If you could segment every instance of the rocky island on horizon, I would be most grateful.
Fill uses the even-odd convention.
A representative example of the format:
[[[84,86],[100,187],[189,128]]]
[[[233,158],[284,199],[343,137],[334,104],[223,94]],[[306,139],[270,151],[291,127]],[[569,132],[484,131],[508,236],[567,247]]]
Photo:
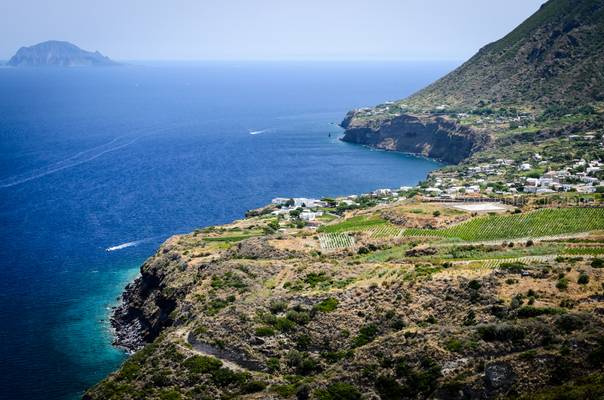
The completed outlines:
[[[121,64],[114,61],[97,51],[93,52],[84,50],[69,42],[63,41],[50,40],[26,47],[21,47],[6,65],[14,67],[36,67],[45,66],[68,67],[83,67],[116,66]]]

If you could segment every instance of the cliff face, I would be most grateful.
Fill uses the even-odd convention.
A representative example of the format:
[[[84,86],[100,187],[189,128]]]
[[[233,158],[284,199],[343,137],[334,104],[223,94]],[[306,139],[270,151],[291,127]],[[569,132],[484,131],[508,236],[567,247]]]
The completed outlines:
[[[9,60],[8,65],[16,67],[55,66],[65,67],[88,66],[113,66],[119,64],[98,52],[92,52],[86,51],[71,43],[62,41],[48,41],[28,47],[21,47],[14,56]]]
[[[470,128],[459,125],[442,117],[420,117],[405,115],[382,119],[371,119],[359,118],[356,112],[352,111],[348,113],[341,126],[346,129],[345,134],[342,140],[347,142],[366,145],[387,150],[404,152],[417,154],[455,164],[461,161],[475,152],[483,148],[489,143],[490,139],[488,135],[476,132]]]
[[[174,323],[170,315],[175,308],[182,291],[170,289],[171,282],[178,277],[180,255],[172,252],[168,241],[162,247],[158,253],[146,261],[141,268],[141,276],[127,286],[122,296],[122,303],[113,311],[111,322],[115,332],[114,344],[130,351],[135,351],[156,338],[164,328]]]

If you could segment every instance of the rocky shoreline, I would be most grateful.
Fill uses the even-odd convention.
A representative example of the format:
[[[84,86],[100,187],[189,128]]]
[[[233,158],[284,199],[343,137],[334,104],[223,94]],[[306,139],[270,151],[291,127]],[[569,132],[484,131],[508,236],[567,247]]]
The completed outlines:
[[[458,124],[443,117],[437,116],[422,117],[405,114],[393,117],[375,118],[368,118],[364,115],[362,110],[350,111],[340,125],[345,129],[343,141],[391,151],[397,151],[436,159],[451,164],[457,164],[476,152],[485,148],[491,141],[490,136],[486,134]]]
[[[130,305],[134,295],[134,289],[140,277],[127,285],[122,294],[118,305],[112,308],[110,320],[113,334],[113,339],[112,344],[127,351],[128,354],[131,354],[143,347],[145,344],[143,337],[144,329],[139,319],[132,318],[132,309]]]

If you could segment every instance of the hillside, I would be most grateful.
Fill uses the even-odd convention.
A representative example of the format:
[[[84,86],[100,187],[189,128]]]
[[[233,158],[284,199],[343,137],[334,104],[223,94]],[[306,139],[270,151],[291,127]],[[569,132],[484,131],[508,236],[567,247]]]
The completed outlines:
[[[273,206],[250,213],[248,218],[223,226],[211,227],[171,238],[141,267],[141,277],[128,287],[113,320],[119,344],[138,351],[117,372],[86,393],[85,399],[371,399],[402,399],[411,398],[472,399],[543,395],[546,400],[568,390],[566,383],[582,398],[588,393],[602,395],[604,356],[603,260],[604,207],[539,208],[538,202],[529,202],[520,209],[499,205],[497,215],[464,211],[464,203],[440,204],[413,199],[401,200],[403,193],[359,197],[350,207],[333,207],[345,199],[328,199],[312,209],[325,213],[307,227],[295,207]],[[272,211],[288,210],[278,219]]]
[[[530,109],[534,106],[543,108],[556,104],[574,107],[604,100],[604,0],[551,0],[546,3],[532,16],[503,38],[482,48],[477,54],[454,71],[410,97],[409,101],[416,104],[431,107],[446,105],[451,108],[468,108],[490,106],[522,105]]]
[[[453,164],[433,173],[420,185],[331,199],[275,199],[271,205],[247,212],[245,219],[170,238],[141,268],[141,276],[128,286],[112,318],[117,344],[135,352],[117,371],[86,392],[84,399],[315,399],[319,400],[478,399],[596,399],[604,397],[604,185],[604,135],[602,87],[602,0],[552,0],[502,40],[487,46],[459,69],[410,98],[350,112],[343,121],[345,141],[442,159]]]
[[[7,64],[14,67],[30,67],[49,66],[72,67],[95,66],[113,66],[120,65],[98,52],[91,52],[83,50],[75,45],[64,41],[47,41],[32,46],[20,48]]]

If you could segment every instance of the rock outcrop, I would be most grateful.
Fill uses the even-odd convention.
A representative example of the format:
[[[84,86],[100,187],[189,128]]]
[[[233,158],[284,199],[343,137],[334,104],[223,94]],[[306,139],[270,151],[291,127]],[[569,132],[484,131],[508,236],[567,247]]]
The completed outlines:
[[[360,116],[358,111],[351,111],[340,125],[347,130],[342,140],[347,142],[365,145],[386,150],[411,153],[441,160],[448,163],[456,164],[487,145],[490,140],[488,135],[474,131],[470,128],[459,125],[440,116],[420,117],[409,115],[403,115],[385,118],[364,118]]]

